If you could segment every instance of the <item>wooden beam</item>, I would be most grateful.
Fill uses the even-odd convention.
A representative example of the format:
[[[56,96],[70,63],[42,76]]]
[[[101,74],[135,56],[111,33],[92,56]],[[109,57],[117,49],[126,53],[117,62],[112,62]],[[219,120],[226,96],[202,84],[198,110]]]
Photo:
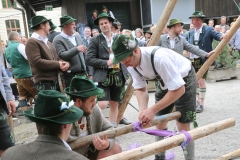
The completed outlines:
[[[168,0],[168,1],[161,15],[159,20],[158,21],[157,26],[154,31],[154,33],[153,33],[149,43],[148,42],[148,46],[153,46],[157,44],[160,37],[164,28],[165,27],[170,16],[178,0]],[[122,103],[118,106],[119,111],[117,121],[118,124],[122,118],[128,104],[128,103],[130,100],[134,91],[134,89],[132,86],[132,79],[131,79],[125,93],[126,95],[126,96],[124,95]]]
[[[135,160],[150,156],[154,154],[162,152],[171,148],[177,147],[178,146],[183,142],[185,138],[185,134],[180,134],[175,136],[167,138],[157,142],[134,149],[127,151],[111,156],[101,159],[102,160]],[[210,124],[209,124],[205,126],[194,129],[188,132],[191,136],[193,141],[194,140],[195,140],[209,135],[220,131],[226,129],[235,125],[237,119],[231,118],[225,120]]]
[[[131,123],[130,125],[126,125],[122,127],[114,128],[115,129],[105,131],[90,135],[86,136],[87,137],[80,138],[74,141],[69,143],[70,147],[73,149],[81,147],[92,143],[93,137],[97,135],[98,136],[101,138],[103,137],[104,133],[108,135],[107,136],[108,138],[112,138],[123,135],[128,133],[133,132],[133,126]],[[179,112],[176,112],[172,113],[156,117],[154,119],[152,122],[143,128],[149,128],[149,127],[154,126],[161,123],[166,122],[173,120],[179,119],[181,117],[181,113]],[[149,125],[151,124],[151,126]]]
[[[230,153],[224,155],[217,159],[215,160],[227,160],[235,158],[239,156],[240,156],[240,149],[239,149],[237,150],[236,150]]]
[[[208,58],[207,60],[199,70],[196,75],[196,79],[198,80],[202,77],[212,64],[224,48],[229,42],[231,38],[236,32],[237,30],[240,26],[240,15],[235,22],[233,26],[232,26],[227,34],[226,38],[222,40],[221,41],[215,49],[215,53]]]

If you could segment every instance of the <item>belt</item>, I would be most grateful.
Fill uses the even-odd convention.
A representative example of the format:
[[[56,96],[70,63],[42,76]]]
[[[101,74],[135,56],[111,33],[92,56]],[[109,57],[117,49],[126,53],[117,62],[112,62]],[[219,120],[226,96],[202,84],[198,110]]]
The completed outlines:
[[[47,80],[42,80],[44,81],[40,81],[34,84],[36,84],[49,83],[55,84],[59,82],[56,80],[49,81]]]

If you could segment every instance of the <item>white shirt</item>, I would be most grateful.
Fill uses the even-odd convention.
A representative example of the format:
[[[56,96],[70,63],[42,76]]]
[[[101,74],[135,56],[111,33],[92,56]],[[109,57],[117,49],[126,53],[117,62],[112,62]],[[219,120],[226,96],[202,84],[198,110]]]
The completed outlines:
[[[79,126],[84,125],[84,127],[82,128],[80,127],[80,132],[79,138],[80,137],[84,137],[88,135],[87,125],[87,121],[85,116],[83,116],[81,120],[81,124],[79,124],[81,125]]]
[[[71,36],[66,35],[63,31],[59,34],[62,36],[62,37],[68,39],[74,46],[78,46],[77,45],[75,37],[75,33]]]
[[[202,27],[198,30],[197,31],[195,27],[195,31],[194,36],[194,41],[199,41],[200,34],[202,33]],[[190,57],[194,58],[198,58],[200,57],[196,55],[191,53]],[[199,48],[198,44],[197,46],[196,44],[195,46]]]
[[[87,41],[89,45],[89,42],[91,38],[90,36],[87,40],[87,37],[84,37]]]
[[[159,74],[163,81],[165,86],[163,87],[161,86],[162,89],[175,90],[179,88],[185,84],[183,78],[186,77],[191,69],[191,62],[187,59],[185,58],[181,55],[169,49],[165,48],[160,48],[155,52],[154,61],[154,65],[157,72]],[[157,46],[153,46],[151,47],[140,47],[141,53],[141,60],[140,65],[137,69],[143,76],[149,79],[155,79],[156,77],[152,68],[151,58],[151,54],[152,50]],[[133,85],[134,89],[138,89],[143,88],[147,86],[146,81],[132,68],[134,67],[129,67],[127,68],[133,79]]]
[[[27,56],[26,55],[25,49],[25,45],[24,45],[21,43],[20,42],[17,48],[20,54],[27,60],[28,60]],[[7,65],[6,63],[7,67],[8,68],[13,68],[11,66],[7,61],[6,59]]]
[[[35,32],[34,32],[31,37],[32,37],[38,40],[44,42],[48,47],[47,41],[48,43],[48,38],[47,37],[43,37],[38,34]]]
[[[169,35],[168,33],[167,38],[169,38],[171,48],[172,50],[175,46],[175,44],[176,36],[173,40]]]
[[[63,140],[62,140],[64,144],[64,145],[68,150],[72,150],[70,146],[69,147],[68,143]]]
[[[194,40],[198,41],[199,39],[200,33],[202,33],[202,27],[198,30],[197,31],[195,27]]]
[[[113,59],[114,57],[114,55],[111,48],[112,48],[113,39],[114,35],[115,34],[111,33],[111,39],[108,39],[108,37],[102,33],[107,42],[108,48],[110,54],[109,55],[109,59]],[[107,67],[109,68],[113,68],[112,64],[111,66]]]

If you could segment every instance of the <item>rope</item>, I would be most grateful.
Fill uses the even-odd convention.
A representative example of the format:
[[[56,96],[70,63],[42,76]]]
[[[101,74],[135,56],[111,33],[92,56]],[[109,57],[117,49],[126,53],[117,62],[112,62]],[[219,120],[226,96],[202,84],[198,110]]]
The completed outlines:
[[[192,141],[192,137],[191,136],[187,131],[183,130],[180,132],[175,132],[167,130],[150,129],[143,129],[141,128],[141,124],[139,121],[137,122],[132,123],[133,127],[133,132],[137,132],[138,131],[146,133],[150,135],[159,136],[165,137],[166,138],[181,134],[183,134],[185,136],[184,140],[180,145],[183,150],[184,154],[187,155],[186,146]],[[172,155],[174,155],[174,152],[170,152],[171,156],[169,157],[176,157]],[[133,149],[132,147],[131,149]]]

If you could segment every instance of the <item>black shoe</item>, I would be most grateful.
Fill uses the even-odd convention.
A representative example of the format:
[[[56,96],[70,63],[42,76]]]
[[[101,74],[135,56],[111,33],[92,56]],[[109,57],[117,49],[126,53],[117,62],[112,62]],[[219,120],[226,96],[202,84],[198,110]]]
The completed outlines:
[[[155,159],[153,160],[165,160],[165,154],[164,154],[160,156],[159,155],[155,155]]]
[[[124,118],[120,120],[119,124],[121,124],[128,125],[132,123],[130,122],[125,118]]]
[[[204,110],[202,105],[198,105],[196,109],[196,113],[200,113]]]

